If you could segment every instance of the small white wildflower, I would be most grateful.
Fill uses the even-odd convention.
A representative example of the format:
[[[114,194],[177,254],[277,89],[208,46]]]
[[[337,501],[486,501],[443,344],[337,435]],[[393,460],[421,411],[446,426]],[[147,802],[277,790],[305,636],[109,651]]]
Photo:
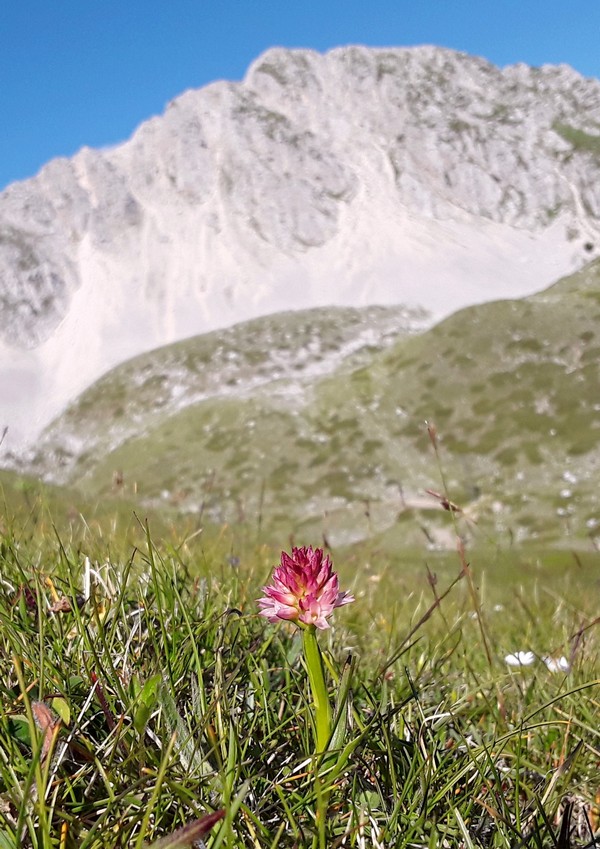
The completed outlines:
[[[570,672],[571,667],[567,658],[563,656],[556,658],[551,656],[547,656],[542,659],[549,671],[554,673],[559,672],[563,672],[567,673]]]
[[[530,651],[520,651],[513,654],[510,654],[505,657],[505,662],[510,666],[527,666],[532,664],[535,660],[535,654]]]

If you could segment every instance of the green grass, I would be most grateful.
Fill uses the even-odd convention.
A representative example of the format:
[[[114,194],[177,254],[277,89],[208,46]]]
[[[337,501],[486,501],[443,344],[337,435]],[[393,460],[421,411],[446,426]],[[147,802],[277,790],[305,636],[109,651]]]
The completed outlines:
[[[271,625],[257,616],[255,600],[279,554],[246,529],[190,530],[180,525],[149,532],[138,521],[137,531],[109,512],[76,531],[69,525],[60,533],[38,517],[56,508],[52,492],[37,495],[45,510],[14,500],[16,490],[5,493],[4,523],[0,543],[0,846],[94,848],[146,845],[211,811],[225,809],[225,818],[204,839],[207,847],[548,847],[593,845],[585,826],[565,837],[576,824],[574,813],[561,834],[559,807],[568,796],[596,822],[594,810],[599,752],[597,594],[598,554],[516,549],[506,552],[484,543],[461,556],[404,549],[387,535],[333,554],[342,586],[355,592],[356,603],[336,611],[332,630],[320,634],[332,699],[346,692],[339,745],[326,773],[315,764],[311,707],[299,636],[293,625]],[[504,655],[521,650],[574,659],[570,673],[551,673],[542,660],[522,669],[507,666]],[[69,599],[70,610],[53,613],[60,599]]]
[[[67,414],[65,427],[73,445],[94,418],[101,398],[109,420],[120,406],[133,423],[113,451],[94,439],[117,434],[99,414],[87,452],[71,457],[61,439],[40,446],[47,468],[64,461],[72,486],[59,488],[0,471],[0,847],[79,849],[191,845],[207,812],[226,812],[203,839],[207,848],[420,847],[592,847],[598,827],[598,599],[600,505],[597,497],[598,297],[599,264],[533,298],[464,310],[426,333],[355,352],[315,379],[305,380],[298,345],[316,368],[360,327],[365,318],[350,310],[340,334],[327,339],[327,312],[306,315],[293,329],[288,316],[233,329],[220,349],[204,337],[125,365],[88,392]],[[257,615],[256,599],[283,547],[323,544],[332,553],[342,587],[355,593],[356,602],[335,612],[333,629],[319,635],[337,725],[333,752],[315,757],[313,710],[299,635],[293,624],[271,625]],[[188,391],[210,390],[205,401],[166,415],[174,376],[184,374]],[[299,372],[299,379],[273,379],[263,349]],[[534,652],[532,665],[511,667],[504,658],[517,652]],[[248,391],[219,397],[220,379]],[[544,659],[564,657],[570,669],[554,672]],[[377,311],[371,318],[387,329],[389,314]],[[215,357],[225,369],[208,373]],[[148,416],[145,432],[131,429]],[[444,496],[459,509],[444,510]]]

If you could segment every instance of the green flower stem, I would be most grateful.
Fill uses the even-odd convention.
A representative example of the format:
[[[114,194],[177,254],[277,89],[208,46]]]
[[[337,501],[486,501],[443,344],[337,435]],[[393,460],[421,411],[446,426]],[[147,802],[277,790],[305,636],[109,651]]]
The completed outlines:
[[[303,643],[304,653],[313,700],[315,712],[316,742],[317,751],[322,753],[326,750],[331,734],[331,726],[332,718],[331,707],[325,682],[323,662],[316,635],[316,629],[314,625],[307,625],[303,630]]]

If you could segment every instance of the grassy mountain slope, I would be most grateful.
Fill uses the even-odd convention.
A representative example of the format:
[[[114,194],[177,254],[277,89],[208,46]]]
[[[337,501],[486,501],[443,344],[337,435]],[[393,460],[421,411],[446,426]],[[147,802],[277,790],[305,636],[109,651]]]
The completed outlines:
[[[78,479],[84,468],[133,437],[146,432],[169,416],[199,402],[245,396],[281,385],[303,386],[306,382],[336,369],[341,363],[356,364],[364,361],[373,350],[387,347],[423,323],[425,315],[422,311],[396,307],[370,307],[364,309],[326,308],[272,315],[183,341],[135,358],[111,371],[80,396],[59,419],[47,428],[31,461],[31,468],[45,477],[60,482]]]
[[[328,346],[339,352],[349,340],[336,338],[338,322],[323,314],[286,317],[296,332],[287,337],[279,317],[271,318],[270,347],[257,332],[261,322],[240,326],[251,344],[237,362],[220,333],[159,351],[119,368],[84,396],[52,429],[55,457],[62,434],[83,445],[94,419],[97,427],[86,451],[66,460],[69,481],[96,496],[114,492],[113,472],[119,470],[119,485],[148,504],[172,504],[219,522],[246,519],[290,534],[323,534],[340,545],[369,536],[397,538],[408,544],[427,539],[433,546],[450,540],[449,516],[424,489],[442,490],[441,475],[424,422],[437,424],[441,462],[450,497],[466,509],[458,519],[463,533],[512,540],[536,540],[569,543],[586,538],[600,523],[600,508],[595,490],[600,454],[600,381],[597,368],[600,349],[600,265],[596,263],[529,299],[488,304],[460,311],[431,330],[383,345],[355,346],[353,355],[330,360],[327,368],[317,367]],[[129,422],[112,448],[116,404],[122,408],[121,420]],[[286,338],[290,347],[288,366],[274,373],[275,352],[285,350]],[[206,353],[195,367],[186,344]],[[178,407],[172,398],[186,385],[187,403]],[[174,356],[177,360],[177,382],[167,375]]]

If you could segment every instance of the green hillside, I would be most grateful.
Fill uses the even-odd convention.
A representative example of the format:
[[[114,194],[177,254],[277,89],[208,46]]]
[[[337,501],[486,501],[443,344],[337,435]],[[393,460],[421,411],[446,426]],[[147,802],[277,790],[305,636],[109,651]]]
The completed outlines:
[[[596,493],[600,428],[600,264],[596,263],[529,299],[493,303],[464,309],[421,335],[398,334],[390,344],[390,315],[382,310],[378,319],[388,334],[385,344],[364,345],[320,370],[314,364],[349,344],[348,325],[324,314],[286,317],[287,327],[270,318],[269,347],[265,349],[266,332],[258,321],[236,329],[236,357],[223,334],[213,334],[144,356],[112,373],[86,394],[51,430],[56,457],[62,443],[83,446],[91,433],[87,449],[67,461],[68,481],[94,497],[114,494],[115,483],[146,505],[170,505],[217,522],[243,520],[288,533],[325,534],[333,544],[347,544],[366,537],[397,537],[409,545],[426,540],[432,547],[449,544],[454,536],[448,514],[426,490],[443,491],[442,472],[451,498],[465,509],[457,516],[461,533],[507,542],[536,541],[573,545],[587,539],[600,523],[600,507]],[[178,410],[173,399],[173,380],[199,398]],[[439,436],[440,471],[425,422],[435,422]],[[286,349],[290,351],[286,367],[274,371],[274,352]],[[114,440],[114,448],[95,438],[90,422]],[[124,421],[121,439],[115,438],[115,422]],[[230,383],[235,392],[213,391]]]
[[[31,470],[44,477],[62,483],[78,479],[82,469],[94,464],[99,457],[192,404],[214,398],[246,397],[266,387],[270,393],[282,385],[302,387],[316,377],[333,371],[342,363],[352,366],[367,361],[372,352],[386,347],[424,323],[425,315],[422,311],[398,307],[370,307],[361,310],[350,308],[323,308],[267,316],[226,329],[191,338],[137,357],[112,370],[87,390],[45,431],[29,464]]]

